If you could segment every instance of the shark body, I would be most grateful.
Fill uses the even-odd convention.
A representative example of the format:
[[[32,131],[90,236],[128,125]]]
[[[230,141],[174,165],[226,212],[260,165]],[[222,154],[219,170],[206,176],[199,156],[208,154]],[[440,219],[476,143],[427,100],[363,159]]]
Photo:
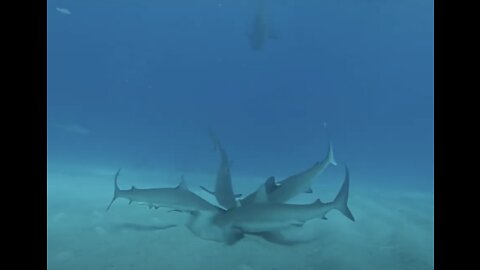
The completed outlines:
[[[114,183],[114,194],[112,199],[106,210],[109,210],[115,200],[119,198],[123,198],[129,200],[130,203],[134,202],[147,205],[151,208],[153,207],[157,208],[162,207],[170,208],[174,210],[183,212],[202,211],[211,211],[216,212],[224,210],[210,203],[188,189],[183,178],[178,186],[174,188],[157,188],[139,189],[132,186],[131,189],[125,190],[121,190],[118,186],[118,176],[121,170],[118,170],[115,176]]]
[[[301,193],[312,193],[311,186],[312,182],[316,176],[322,173],[330,164],[337,165],[333,153],[333,147],[330,142],[327,157],[321,162],[317,162],[310,168],[300,173],[291,176],[279,182],[275,182],[275,177],[269,177],[263,185],[267,194],[268,201],[274,203],[281,203],[286,202]],[[253,192],[243,199],[240,200],[242,205],[248,205],[254,203],[257,193]]]

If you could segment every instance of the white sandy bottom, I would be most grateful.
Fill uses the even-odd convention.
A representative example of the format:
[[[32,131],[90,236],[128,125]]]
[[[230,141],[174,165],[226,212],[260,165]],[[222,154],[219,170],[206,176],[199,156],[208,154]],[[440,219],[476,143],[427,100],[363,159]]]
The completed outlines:
[[[184,226],[187,216],[181,213],[170,212],[166,209],[151,210],[144,206],[132,204],[120,199],[114,203],[110,211],[104,211],[112,196],[111,183],[94,185],[94,181],[87,181],[76,185],[63,177],[62,182],[49,178],[47,239],[48,245],[48,269],[83,269],[169,269],[173,270],[180,269],[284,270],[351,269],[433,269],[433,208],[431,195],[381,192],[376,194],[360,193],[350,195],[349,205],[357,221],[352,222],[333,210],[328,216],[328,220],[311,220],[302,228],[290,230],[289,236],[302,238],[315,237],[316,241],[294,246],[284,246],[270,243],[260,238],[249,236],[232,246],[200,239],[196,237]],[[119,230],[117,226],[125,223],[162,226],[173,224],[178,226],[164,230],[152,231]],[[197,192],[204,197],[208,196],[203,193]]]

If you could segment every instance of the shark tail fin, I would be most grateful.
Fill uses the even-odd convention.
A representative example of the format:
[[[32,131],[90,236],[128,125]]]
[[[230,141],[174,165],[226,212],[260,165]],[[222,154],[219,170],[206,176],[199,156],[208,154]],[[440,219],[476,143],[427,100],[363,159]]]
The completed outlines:
[[[335,206],[335,208],[345,215],[348,218],[353,221],[355,221],[355,219],[353,215],[347,205],[349,192],[349,171],[347,166],[346,168],[346,173],[344,181],[340,190],[335,198],[333,202]]]
[[[333,146],[330,140],[329,145],[329,150],[327,156],[328,161],[335,166],[337,166],[337,163],[334,157],[333,148]]]
[[[113,197],[111,201],[106,210],[108,211],[113,203],[118,197],[118,194],[120,190],[117,183],[118,177],[121,169],[119,169],[115,175],[114,182],[114,192]]]

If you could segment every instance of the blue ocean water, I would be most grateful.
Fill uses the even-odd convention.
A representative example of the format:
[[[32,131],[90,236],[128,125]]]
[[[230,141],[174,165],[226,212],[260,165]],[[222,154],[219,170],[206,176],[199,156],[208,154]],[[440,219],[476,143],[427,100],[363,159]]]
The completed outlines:
[[[267,27],[261,50],[255,50],[250,43],[255,15],[259,12],[259,0],[154,1],[150,0],[48,0],[47,5],[48,138],[49,224],[49,269],[95,269],[202,269],[210,261],[212,269],[315,269],[322,266],[332,269],[399,269],[433,269],[433,1],[395,0],[265,0],[261,14]],[[342,248],[353,244],[336,245],[321,256],[314,255],[304,260],[302,247],[265,247],[265,243],[247,242],[230,248],[196,238],[185,230],[180,232],[185,241],[180,243],[172,236],[162,239],[163,234],[175,235],[174,229],[154,233],[156,242],[139,249],[144,241],[152,242],[145,232],[129,234],[127,239],[107,248],[98,244],[98,237],[117,239],[124,234],[110,236],[104,210],[112,195],[111,184],[116,170],[122,167],[122,186],[141,185],[159,186],[176,184],[182,174],[191,186],[213,186],[219,159],[208,136],[209,127],[218,135],[231,160],[233,186],[244,193],[259,185],[270,175],[281,179],[299,172],[324,159],[331,140],[339,166],[328,168],[314,183],[313,190],[323,189],[327,197],[335,195],[344,176],[344,166],[348,165],[351,172],[350,206],[361,218],[354,224],[338,215],[339,226],[358,243],[366,243],[358,235],[369,232],[376,248],[404,233],[421,242],[402,243],[406,250],[422,246],[408,255],[402,250],[394,254],[389,243],[387,251],[371,250],[368,256],[359,252],[352,261],[346,260]],[[193,251],[197,254],[194,266],[168,256],[168,264],[156,264],[155,255],[173,245],[186,254]],[[121,209],[128,209],[122,217],[146,220],[157,213],[118,202],[115,221],[122,220]],[[81,243],[72,240],[89,229],[71,229],[69,224],[81,225],[74,220],[80,220],[95,234]],[[287,261],[275,265],[263,260],[262,251]],[[124,263],[113,263],[122,251],[129,256]],[[332,235],[322,246],[338,242]],[[293,253],[295,258],[286,258],[283,254]],[[311,203],[315,196],[309,196],[304,200]],[[220,260],[217,267],[211,258]],[[328,233],[336,231],[326,225]],[[205,249],[215,251],[202,255]]]

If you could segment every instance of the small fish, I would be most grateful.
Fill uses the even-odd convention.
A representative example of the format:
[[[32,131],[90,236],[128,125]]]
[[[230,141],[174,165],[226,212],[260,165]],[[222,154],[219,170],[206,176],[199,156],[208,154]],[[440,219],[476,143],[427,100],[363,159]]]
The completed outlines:
[[[67,15],[71,15],[71,13],[68,9],[64,8],[58,8],[57,6],[56,10],[61,13]]]
[[[86,135],[90,133],[90,130],[86,128],[79,125],[73,124],[55,124],[56,127],[66,132],[83,135]]]

